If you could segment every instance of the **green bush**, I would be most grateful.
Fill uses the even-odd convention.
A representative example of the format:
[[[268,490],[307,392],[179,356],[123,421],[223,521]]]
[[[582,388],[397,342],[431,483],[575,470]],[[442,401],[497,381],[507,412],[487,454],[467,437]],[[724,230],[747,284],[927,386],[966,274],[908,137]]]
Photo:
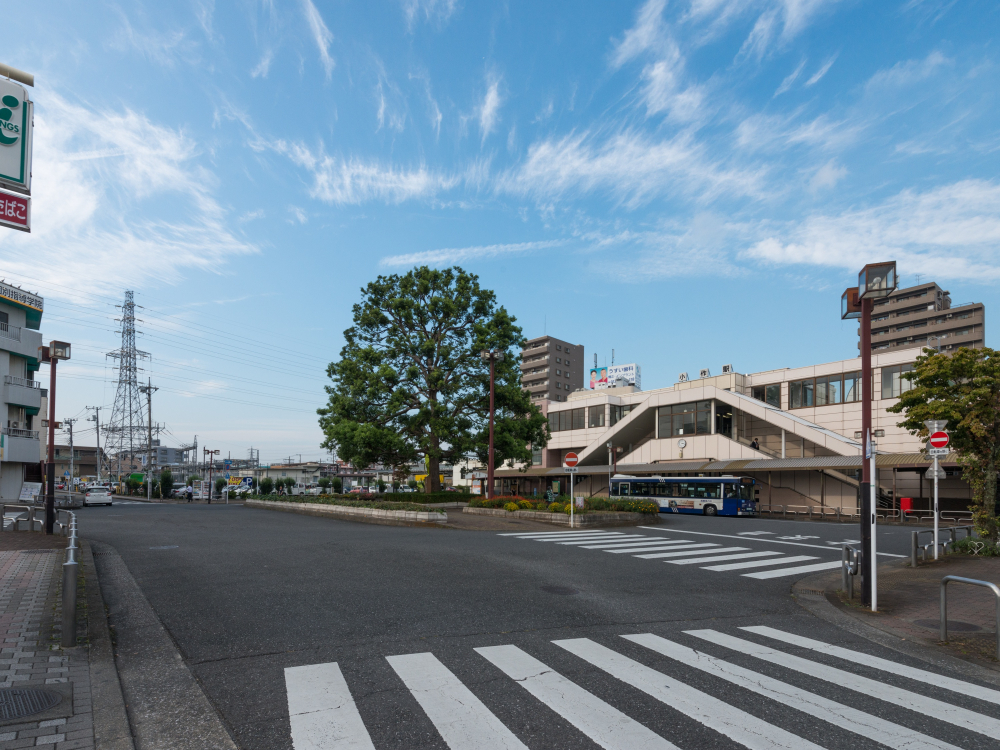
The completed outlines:
[[[535,508],[534,504],[526,500],[522,500],[517,503],[520,509],[525,510],[532,510]]]
[[[513,502],[509,502],[504,505],[504,510],[511,512],[517,511],[520,509],[518,504]]]
[[[270,495],[274,488],[274,480],[269,477],[264,477],[266,478],[261,479],[259,488],[262,495]]]
[[[636,512],[648,514],[655,514],[659,513],[659,505],[655,502],[640,500],[610,500],[606,498],[594,497],[585,499],[585,508],[587,511],[620,512]]]
[[[334,477],[332,480],[332,489],[335,494],[340,494],[343,489],[343,480],[339,477]]]
[[[980,557],[1000,557],[1000,545],[991,543],[987,540],[967,537],[956,542],[955,547],[955,551]]]
[[[258,498],[265,501],[325,504],[339,506],[372,508],[386,510],[400,510],[424,512],[444,512],[439,509],[429,509],[418,504],[401,502],[390,502],[374,499],[355,499],[359,496],[304,495],[300,496],[280,495],[269,495]]]
[[[559,513],[564,511],[564,504],[556,502],[548,505],[548,512]]]

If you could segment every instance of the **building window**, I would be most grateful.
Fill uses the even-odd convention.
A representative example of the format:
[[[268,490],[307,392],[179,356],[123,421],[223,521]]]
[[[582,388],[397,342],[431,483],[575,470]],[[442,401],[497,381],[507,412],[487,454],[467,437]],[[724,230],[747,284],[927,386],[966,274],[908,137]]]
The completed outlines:
[[[840,404],[842,401],[842,376],[838,374],[833,376],[823,377],[816,379],[816,388],[815,393],[817,406]]]
[[[549,418],[550,430],[553,432],[581,429],[585,428],[586,412],[585,408],[575,409],[549,413]]]
[[[532,465],[536,466],[541,465],[542,461],[542,448],[532,446]]]
[[[610,406],[610,422],[612,426],[622,419],[623,419],[634,409],[635,405],[633,404],[619,406],[613,405]]]
[[[561,345],[557,345],[556,348],[557,350],[561,351],[562,349]]]
[[[789,384],[789,409],[811,407],[815,405],[815,387],[813,378],[808,380],[792,381]]]
[[[861,401],[862,396],[861,392],[862,386],[861,373],[856,371],[843,374],[843,402],[846,403]]]
[[[781,383],[769,385],[752,387],[751,392],[752,397],[758,400],[766,403],[777,408],[781,408]]]
[[[558,369],[556,369],[556,375],[559,376],[562,374],[562,371]]]
[[[558,382],[555,384],[557,389],[561,389],[561,382]]]
[[[910,390],[914,387],[912,382],[902,377],[903,374],[914,371],[914,364],[906,364],[882,368],[882,399],[897,398],[903,393]]]
[[[561,358],[556,357],[556,363],[557,363],[561,364],[562,362]]]
[[[605,427],[605,409],[604,405],[598,405],[589,407],[589,415],[588,426],[591,428]]]
[[[671,405],[658,408],[659,430],[659,435],[661,439],[669,437],[699,434],[710,434],[711,401],[702,401],[693,403]]]

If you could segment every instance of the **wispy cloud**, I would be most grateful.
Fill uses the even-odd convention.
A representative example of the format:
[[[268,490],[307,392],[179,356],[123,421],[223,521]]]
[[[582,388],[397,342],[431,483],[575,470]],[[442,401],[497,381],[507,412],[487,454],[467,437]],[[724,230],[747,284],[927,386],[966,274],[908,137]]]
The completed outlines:
[[[335,62],[329,52],[329,48],[333,40],[333,36],[316,7],[311,0],[301,0],[303,12],[308,23],[315,42],[317,46],[327,79],[331,77]]]
[[[637,12],[635,23],[624,35],[621,41],[616,44],[612,56],[611,63],[613,68],[618,68],[646,52],[656,52],[660,50],[665,41],[665,27],[663,19],[663,12],[666,5],[666,0],[648,0]]]
[[[382,259],[379,264],[386,267],[394,267],[422,265],[445,265],[512,255],[522,254],[567,244],[568,240],[548,240],[506,244],[499,244],[458,248],[449,248],[390,256]]]
[[[911,85],[924,81],[943,67],[953,62],[938,51],[934,51],[922,60],[909,60],[898,63],[890,68],[879,71],[870,78],[866,85],[866,89],[870,91],[881,89],[893,89]]]
[[[194,60],[198,57],[195,44],[181,30],[161,31],[141,31],[135,28],[124,14],[120,12],[122,25],[112,38],[111,46],[122,51],[131,49],[149,60],[165,67],[172,67],[179,62]]]
[[[251,77],[256,78],[258,77],[267,78],[273,57],[273,53],[270,49],[266,49],[262,55],[258,63],[251,72]]]
[[[845,167],[837,163],[835,159],[831,159],[816,171],[810,181],[810,188],[815,192],[820,190],[834,187],[841,179],[847,175],[848,171]]]
[[[502,103],[502,99],[499,91],[500,79],[491,76],[488,80],[488,85],[486,93],[478,110],[478,116],[483,143],[489,134],[493,132],[499,120],[499,110]]]
[[[986,180],[967,180],[920,192],[906,190],[873,207],[849,210],[837,215],[814,215],[800,222],[788,224],[753,244],[743,255],[747,258],[782,265],[806,264],[855,270],[874,257],[896,259],[907,273],[925,273],[935,278],[983,282],[1000,280],[1000,262],[995,251],[1000,239],[1000,185]]]
[[[790,75],[789,74],[781,83],[772,97],[776,97],[788,91],[796,81],[806,65],[806,61],[804,58]]]
[[[402,5],[404,15],[408,28],[412,30],[415,23],[421,16],[427,21],[434,20],[442,24],[446,23],[458,8],[458,0],[403,0]]]
[[[822,79],[832,67],[838,55],[833,55],[819,68],[815,74],[808,79],[804,85],[809,88],[814,85]]]

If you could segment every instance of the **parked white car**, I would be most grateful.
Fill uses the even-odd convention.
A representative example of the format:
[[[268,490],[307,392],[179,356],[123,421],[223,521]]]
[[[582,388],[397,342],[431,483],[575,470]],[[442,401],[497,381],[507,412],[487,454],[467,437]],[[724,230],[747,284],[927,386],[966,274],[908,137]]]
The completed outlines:
[[[108,487],[98,486],[89,489],[84,495],[83,502],[83,506],[94,505],[106,505],[110,506],[113,504],[112,499],[112,495]]]

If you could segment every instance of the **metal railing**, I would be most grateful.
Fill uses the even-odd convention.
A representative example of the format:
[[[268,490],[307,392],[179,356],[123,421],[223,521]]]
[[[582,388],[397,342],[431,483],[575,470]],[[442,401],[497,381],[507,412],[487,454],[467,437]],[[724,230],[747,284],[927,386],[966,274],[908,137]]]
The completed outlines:
[[[20,342],[21,338],[21,327],[17,326],[12,326],[6,323],[0,323],[0,337],[11,339]]]
[[[35,430],[30,430],[15,428],[4,427],[2,430],[2,434],[7,436],[31,439],[35,440],[39,440],[39,432]]]
[[[942,578],[940,586],[940,642],[948,642],[947,615],[947,583],[952,582],[961,583],[984,587],[989,589],[994,593],[996,601],[996,658],[1000,661],[1000,587],[990,582],[950,575]]]
[[[68,528],[69,532],[69,540],[66,550],[66,561],[63,566],[62,637],[62,647],[66,648],[76,646],[76,602],[78,571],[77,557],[79,553],[76,516],[74,512],[62,511],[69,516]]]
[[[3,381],[5,385],[13,385],[30,388],[40,389],[41,387],[40,382],[8,375],[5,375]]]
[[[859,550],[849,545],[844,545],[842,549],[842,589],[847,592],[850,599],[853,599],[854,593],[854,579],[858,574],[861,568],[862,552]]]
[[[921,553],[922,561],[926,563],[928,550],[934,546],[932,529],[926,529],[911,532],[911,567],[916,568],[918,549]],[[959,531],[965,531],[965,538],[971,538],[974,534],[975,528],[971,525],[955,526],[942,528],[940,533],[949,532],[950,539],[943,541],[939,538],[938,542],[942,554],[946,554],[949,543],[953,552],[957,542]],[[933,538],[926,544],[920,545],[919,538],[921,534],[929,534]]]

